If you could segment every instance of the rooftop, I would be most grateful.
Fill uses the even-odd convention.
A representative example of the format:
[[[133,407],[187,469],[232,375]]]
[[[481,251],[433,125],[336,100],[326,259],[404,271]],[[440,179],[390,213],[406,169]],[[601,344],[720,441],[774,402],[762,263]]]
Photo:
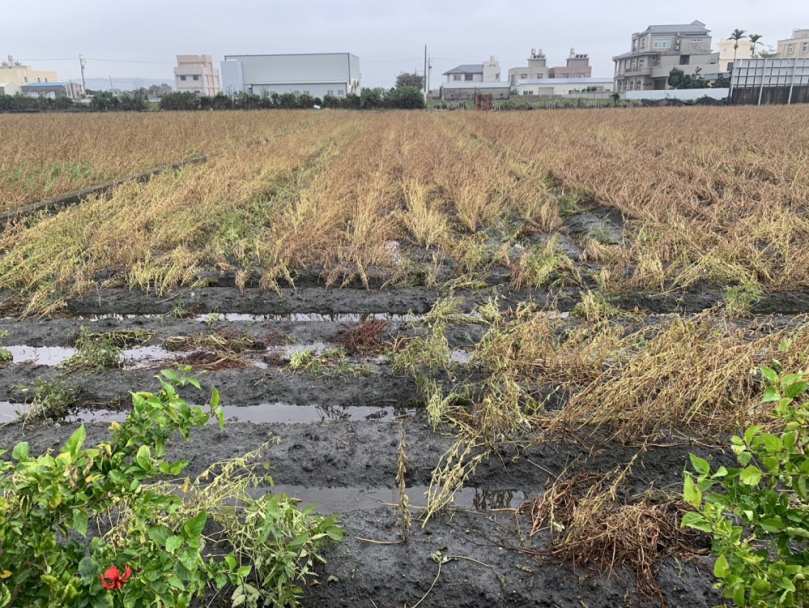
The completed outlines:
[[[27,87],[43,87],[62,86],[66,86],[70,83],[60,81],[58,82],[45,82],[27,83],[20,86]]]
[[[444,75],[451,74],[459,74],[463,73],[482,74],[483,72],[483,64],[465,64],[456,67],[444,73]]]
[[[646,30],[639,33],[644,34],[679,34],[686,35],[690,34],[699,35],[704,35],[708,34],[710,30],[705,27],[705,24],[699,21],[695,21],[689,24],[652,25],[648,26]]]

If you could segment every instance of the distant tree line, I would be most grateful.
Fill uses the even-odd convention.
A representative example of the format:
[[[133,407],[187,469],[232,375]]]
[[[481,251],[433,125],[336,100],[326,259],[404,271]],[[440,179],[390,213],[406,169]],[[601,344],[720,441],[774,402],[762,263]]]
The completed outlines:
[[[310,109],[316,107],[335,109],[354,109],[358,110],[377,109],[421,109],[425,107],[422,91],[414,87],[401,87],[385,92],[381,89],[363,89],[360,95],[351,94],[341,97],[327,95],[322,99],[306,94],[298,95],[291,93],[260,95],[241,92],[231,96],[220,93],[212,97],[198,96],[189,92],[175,92],[164,95],[160,102],[160,109],[179,111],[212,110],[292,109]]]
[[[247,93],[240,93],[231,97],[221,93],[214,96],[198,96],[189,92],[171,92],[163,95],[158,106],[160,110],[174,111],[279,109],[308,109],[317,107],[335,109],[369,110],[374,109],[421,109],[425,107],[422,91],[416,87],[404,86],[386,92],[381,89],[364,89],[360,95],[352,94],[342,97],[326,95],[322,100],[308,95],[297,95],[290,93],[266,95],[261,96]],[[56,98],[0,95],[0,112],[44,112],[89,111],[100,112],[123,111],[146,111],[151,109],[147,89],[115,95],[108,91],[89,92],[92,96],[89,103],[75,101],[66,96]]]

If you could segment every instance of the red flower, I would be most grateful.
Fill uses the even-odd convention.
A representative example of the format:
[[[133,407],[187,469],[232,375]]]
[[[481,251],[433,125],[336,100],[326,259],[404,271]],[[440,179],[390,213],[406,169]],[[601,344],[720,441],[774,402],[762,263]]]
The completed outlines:
[[[125,583],[130,577],[132,574],[132,569],[128,565],[123,575],[121,575],[118,567],[112,566],[103,574],[99,576],[103,587],[108,590],[121,589]]]

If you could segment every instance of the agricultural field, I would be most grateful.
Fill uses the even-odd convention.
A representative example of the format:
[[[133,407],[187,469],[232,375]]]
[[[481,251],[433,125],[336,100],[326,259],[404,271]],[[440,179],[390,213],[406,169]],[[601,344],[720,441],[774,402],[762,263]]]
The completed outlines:
[[[201,392],[188,385],[178,390],[190,404],[206,405],[214,386],[221,397],[224,428],[208,425],[168,441],[168,457],[189,460],[176,487],[188,476],[199,495],[215,484],[203,475],[213,464],[236,458],[266,465],[276,488],[260,488],[318,506],[315,513],[338,516],[346,537],[321,549],[325,561],[305,576],[301,606],[421,607],[719,605],[709,535],[684,527],[683,475],[692,454],[730,468],[735,461],[729,437],[755,424],[774,428],[759,367],[775,360],[786,373],[805,369],[809,341],[809,110],[801,107],[732,108],[686,107],[488,113],[296,111],[0,116],[0,212],[10,213],[0,235],[0,340],[9,360],[0,366],[0,450],[25,440],[33,457],[61,447],[83,424],[88,446],[107,441],[132,411],[132,393],[160,390],[155,374],[179,365],[200,373]],[[208,161],[165,171],[147,181],[129,181],[58,210],[15,214],[25,205],[204,154]],[[217,594],[211,605],[231,606],[229,597]]]

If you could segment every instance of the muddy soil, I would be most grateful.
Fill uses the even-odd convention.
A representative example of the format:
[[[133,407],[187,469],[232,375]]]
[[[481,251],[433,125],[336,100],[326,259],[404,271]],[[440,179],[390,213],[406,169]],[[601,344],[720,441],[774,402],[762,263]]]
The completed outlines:
[[[214,426],[193,432],[188,444],[178,441],[171,448],[170,457],[190,459],[188,474],[194,476],[219,460],[240,455],[278,437],[265,453],[278,491],[286,491],[302,499],[305,504],[318,504],[320,512],[340,515],[348,535],[343,543],[326,551],[327,564],[319,570],[318,583],[308,588],[305,606],[412,606],[426,593],[437,573],[437,563],[429,557],[439,550],[446,556],[461,556],[443,565],[441,577],[422,605],[456,607],[513,606],[627,606],[659,603],[657,599],[637,595],[632,572],[616,572],[611,577],[552,563],[539,563],[520,550],[536,548],[539,543],[526,537],[530,521],[516,516],[515,510],[523,499],[541,495],[548,483],[565,468],[607,472],[630,461],[636,448],[592,442],[548,444],[520,454],[505,451],[478,468],[454,509],[429,521],[424,528],[416,520],[406,543],[400,539],[395,510],[383,503],[395,503],[397,448],[403,429],[409,446],[408,493],[412,506],[425,505],[424,491],[439,456],[449,447],[452,439],[433,432],[418,413],[394,420],[368,421],[330,421],[302,424],[253,424],[231,421],[222,433]],[[652,447],[642,453],[632,470],[628,494],[650,488],[670,489],[681,483],[681,472],[689,450],[723,463],[731,458],[720,449],[674,444],[667,447]],[[663,563],[658,579],[664,599],[672,606],[713,606],[720,600],[712,589],[711,560],[705,559],[679,567],[673,560]],[[0,427],[0,445],[8,447],[20,440],[28,441],[34,454],[62,445],[77,427],[77,422],[28,428],[20,424]],[[110,434],[105,425],[86,423],[88,445],[102,440]]]

